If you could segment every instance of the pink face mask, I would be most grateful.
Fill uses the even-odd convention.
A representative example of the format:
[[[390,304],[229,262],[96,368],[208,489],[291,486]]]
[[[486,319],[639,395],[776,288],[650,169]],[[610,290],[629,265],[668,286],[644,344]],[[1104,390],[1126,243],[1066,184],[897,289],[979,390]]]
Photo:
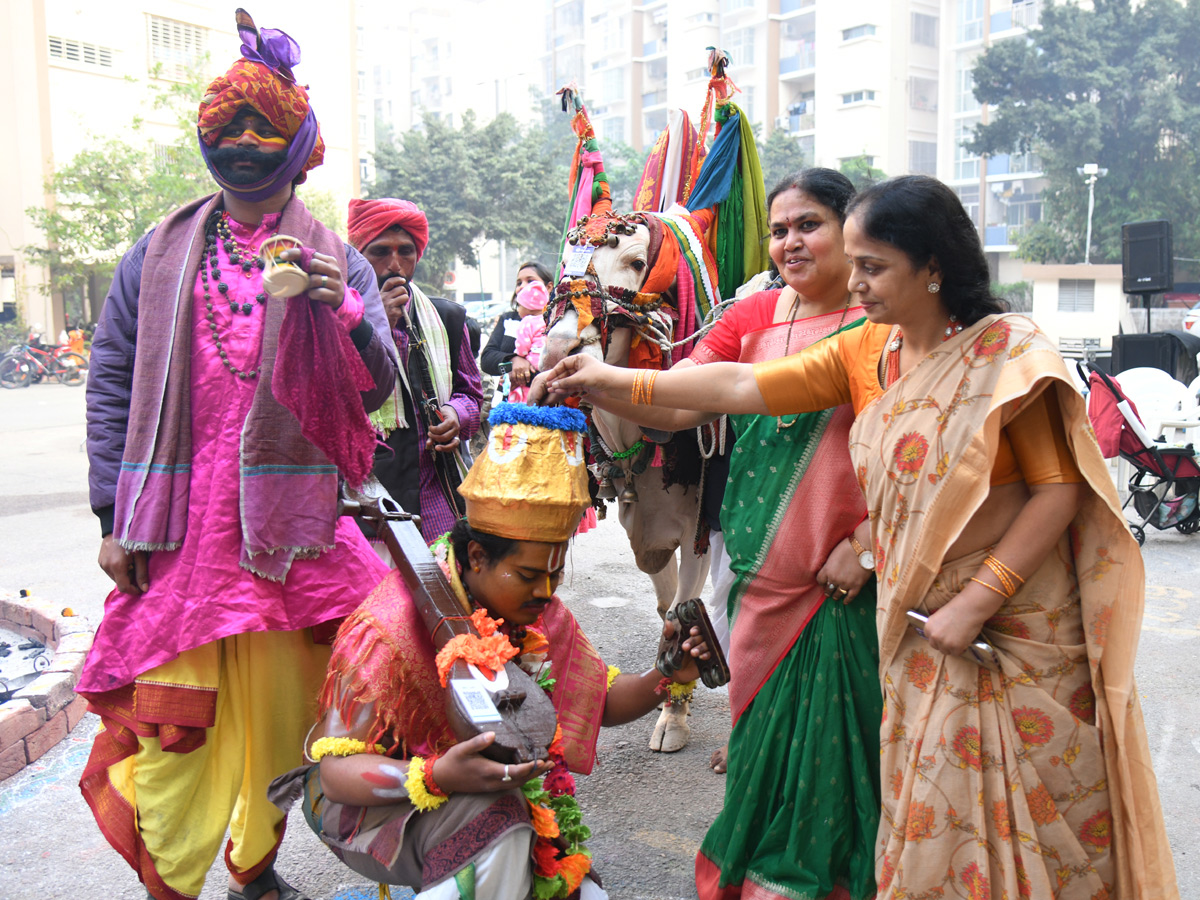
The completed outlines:
[[[525,309],[537,312],[543,311],[548,301],[548,290],[540,281],[531,281],[517,293],[516,301],[519,306]]]

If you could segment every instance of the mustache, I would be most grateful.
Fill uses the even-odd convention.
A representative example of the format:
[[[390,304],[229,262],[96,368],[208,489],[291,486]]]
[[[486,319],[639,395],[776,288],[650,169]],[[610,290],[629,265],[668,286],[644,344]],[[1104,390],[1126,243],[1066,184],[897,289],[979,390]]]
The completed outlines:
[[[225,180],[233,184],[251,184],[263,180],[283,165],[287,158],[287,151],[264,152],[243,147],[228,147],[211,150],[208,155],[211,163]],[[255,164],[257,172],[242,172],[233,168],[236,164],[246,162]]]

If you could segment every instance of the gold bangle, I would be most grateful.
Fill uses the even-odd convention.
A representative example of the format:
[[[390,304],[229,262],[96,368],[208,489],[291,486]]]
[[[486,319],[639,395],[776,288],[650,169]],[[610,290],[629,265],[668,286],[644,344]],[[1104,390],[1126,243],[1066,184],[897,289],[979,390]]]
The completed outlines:
[[[1002,570],[1012,579],[1023,586],[1025,579],[1021,577],[1018,573],[999,560],[994,555],[990,555],[985,561],[990,560],[989,567],[993,567],[993,571],[997,567]]]
[[[652,395],[653,396],[654,383],[660,371],[657,370],[652,370],[648,376],[645,400],[645,405],[653,405]]]
[[[1010,599],[1018,591],[1018,579],[1023,585],[1023,579],[993,556],[990,555],[984,559],[984,565],[993,573]]]
[[[641,402],[640,397],[642,389],[642,384],[644,376],[644,370],[638,369],[635,373],[631,393],[631,405],[640,405]]]
[[[1011,595],[1006,594],[1002,589],[987,582],[975,577],[971,577],[970,581],[978,584],[998,594],[1006,600],[1011,598]]]
[[[445,803],[449,798],[444,796],[439,797],[430,793],[426,786],[424,772],[424,758],[415,755],[409,762],[408,772],[406,777],[405,786],[410,802],[418,811],[423,812],[436,809]]]
[[[337,756],[342,757],[371,752],[378,754],[384,753],[385,749],[382,745],[376,744],[373,751],[365,742],[345,737],[332,737],[326,736],[315,741],[309,754],[309,758],[314,762],[318,762],[323,756]]]

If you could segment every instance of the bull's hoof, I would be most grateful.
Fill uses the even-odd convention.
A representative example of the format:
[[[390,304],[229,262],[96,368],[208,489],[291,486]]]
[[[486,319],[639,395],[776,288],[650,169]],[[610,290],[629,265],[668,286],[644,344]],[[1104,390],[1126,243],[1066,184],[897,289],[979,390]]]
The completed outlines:
[[[690,739],[690,727],[687,720],[689,703],[665,704],[656,723],[648,746],[652,751],[669,753],[679,751],[687,745]]]

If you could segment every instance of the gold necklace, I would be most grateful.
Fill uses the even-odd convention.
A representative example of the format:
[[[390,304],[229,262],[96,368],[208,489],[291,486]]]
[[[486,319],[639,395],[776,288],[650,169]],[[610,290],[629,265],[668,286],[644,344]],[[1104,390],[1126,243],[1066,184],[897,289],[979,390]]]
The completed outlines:
[[[789,311],[789,326],[786,334],[784,351],[787,356],[790,352],[790,340],[796,316],[798,314],[801,295],[796,291],[796,297]],[[782,416],[776,416],[777,421],[776,430],[777,434],[795,425],[801,414],[797,414],[791,422],[785,422]],[[848,293],[838,324],[829,334],[834,334],[842,328],[849,309],[851,295]]]

